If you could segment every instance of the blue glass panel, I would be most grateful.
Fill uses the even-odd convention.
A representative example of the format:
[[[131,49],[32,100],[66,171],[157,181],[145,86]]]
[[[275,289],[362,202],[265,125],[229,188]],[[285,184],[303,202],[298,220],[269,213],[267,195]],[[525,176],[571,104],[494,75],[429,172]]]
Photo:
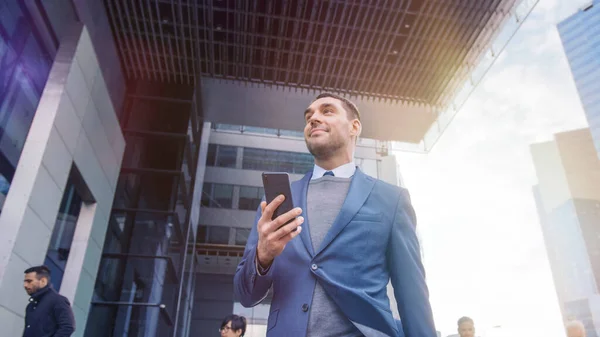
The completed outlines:
[[[1,1],[0,6],[0,148],[0,211],[7,194],[30,127],[51,67],[51,59],[36,36],[33,23],[29,20],[30,14],[25,12],[27,8],[19,1]]]
[[[55,289],[59,291],[64,273],[69,255],[78,218],[82,204],[82,200],[76,191],[74,184],[69,180],[64,193],[55,223],[50,242],[44,263],[50,268],[52,283]]]

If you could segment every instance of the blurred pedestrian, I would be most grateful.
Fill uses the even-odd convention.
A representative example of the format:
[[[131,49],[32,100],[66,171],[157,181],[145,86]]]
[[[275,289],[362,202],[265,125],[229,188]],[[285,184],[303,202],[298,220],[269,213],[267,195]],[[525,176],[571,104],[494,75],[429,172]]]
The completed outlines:
[[[28,295],[30,295],[29,303],[26,308],[25,321],[25,325],[23,337],[70,337],[75,330],[75,324],[73,312],[69,301],[63,296],[57,293],[53,288],[50,282],[50,270],[45,266],[37,266],[25,269],[24,283],[24,287]]]
[[[566,330],[567,337],[586,337],[586,330],[584,325],[581,321],[575,320],[574,320],[567,323],[565,328]]]
[[[459,319],[457,323],[458,329],[458,333],[460,337],[475,337],[475,330],[474,321],[470,317],[464,316]]]
[[[246,322],[246,318],[242,316],[232,314],[224,318],[219,331],[222,337],[237,337],[244,336],[246,329],[247,324]]]

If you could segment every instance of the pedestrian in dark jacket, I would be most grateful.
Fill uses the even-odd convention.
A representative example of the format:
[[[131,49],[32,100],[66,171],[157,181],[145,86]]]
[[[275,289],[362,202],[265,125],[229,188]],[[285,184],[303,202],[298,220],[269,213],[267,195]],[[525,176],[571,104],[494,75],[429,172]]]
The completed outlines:
[[[26,309],[25,322],[23,337],[70,337],[75,330],[75,323],[72,309],[69,302],[66,298],[55,291],[50,283],[50,270],[45,266],[37,266],[25,270],[24,287],[26,291],[30,296],[29,303]]]

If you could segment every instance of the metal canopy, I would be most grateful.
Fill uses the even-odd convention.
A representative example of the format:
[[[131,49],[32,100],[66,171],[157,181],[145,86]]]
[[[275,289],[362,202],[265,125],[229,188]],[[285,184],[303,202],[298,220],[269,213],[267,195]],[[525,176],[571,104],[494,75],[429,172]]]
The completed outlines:
[[[368,1],[334,0],[268,0],[262,1],[206,0],[104,0],[126,73],[129,79],[141,79],[194,85],[199,76],[331,91],[366,98],[380,98],[446,108],[459,86],[463,84],[496,33],[515,5],[516,0],[373,0]]]

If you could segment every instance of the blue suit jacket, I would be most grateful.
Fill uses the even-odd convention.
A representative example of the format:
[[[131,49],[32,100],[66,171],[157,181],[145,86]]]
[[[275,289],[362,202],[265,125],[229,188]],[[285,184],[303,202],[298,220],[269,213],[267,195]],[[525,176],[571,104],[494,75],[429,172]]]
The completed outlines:
[[[314,250],[310,236],[310,219],[305,212],[307,191],[312,172],[299,181],[292,183],[292,193],[295,206],[302,208],[305,220],[301,234],[288,243],[281,255],[276,257],[266,276],[258,275],[255,263],[256,249],[258,237],[256,225],[260,214],[260,209],[248,239],[243,258],[237,268],[234,280],[235,293],[241,304],[247,307],[258,305],[266,296],[269,289],[273,286],[273,295],[268,322],[268,336],[306,336],[309,311],[316,282],[320,282],[324,289],[346,316],[367,336],[436,337],[417,237],[415,230],[415,215],[406,190],[370,177],[357,169],[340,212],[319,248]],[[386,287],[391,278],[402,323],[395,321],[392,314]]]

